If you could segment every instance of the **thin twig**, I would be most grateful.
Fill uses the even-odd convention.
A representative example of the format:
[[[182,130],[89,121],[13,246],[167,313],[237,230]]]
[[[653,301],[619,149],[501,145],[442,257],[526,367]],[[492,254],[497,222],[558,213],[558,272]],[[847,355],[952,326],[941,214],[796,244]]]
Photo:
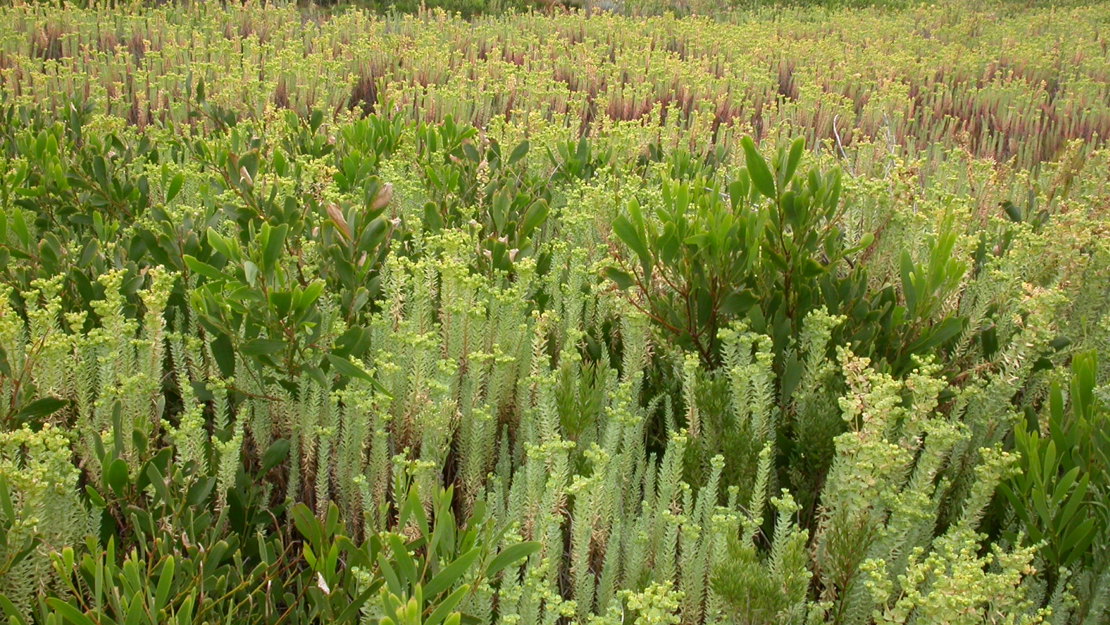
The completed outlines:
[[[834,115],[832,126],[833,134],[838,148],[842,158],[847,164],[848,160],[847,156],[842,143],[841,138],[837,129],[837,121],[840,114]],[[847,170],[850,176],[855,177],[855,173],[849,163],[847,166]]]

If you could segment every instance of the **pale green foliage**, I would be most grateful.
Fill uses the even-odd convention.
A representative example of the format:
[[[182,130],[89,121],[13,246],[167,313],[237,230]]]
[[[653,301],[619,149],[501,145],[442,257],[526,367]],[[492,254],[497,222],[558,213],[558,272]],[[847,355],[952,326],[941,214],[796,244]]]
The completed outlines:
[[[636,614],[634,625],[675,625],[681,621],[676,613],[683,597],[682,593],[671,588],[669,583],[655,583],[650,585],[642,591],[638,592],[626,591],[625,598],[627,608]]]
[[[52,571],[49,554],[65,546],[76,544],[90,527],[89,515],[77,496],[78,469],[72,463],[70,439],[49,424],[37,433],[25,428],[9,432],[0,432],[0,529],[6,534],[0,542],[0,594],[6,595],[24,616],[28,618],[35,599],[57,583]]]
[[[713,591],[726,603],[723,614],[727,621],[744,625],[803,622],[807,608],[806,595],[811,575],[808,566],[807,542],[808,532],[799,529],[792,519],[798,508],[792,497],[784,490],[783,497],[771,500],[778,512],[769,556],[763,562],[754,544],[734,537],[729,538],[727,556],[715,570],[711,579]]]
[[[390,536],[434,552],[419,516],[459,514],[456,537],[488,522],[490,554],[526,539],[541,548],[465,589],[438,622],[519,625],[1072,623],[1101,624],[1110,605],[1105,556],[1053,571],[1012,503],[995,495],[1016,467],[1014,428],[1038,429],[1047,404],[1079,401],[1052,394],[1073,354],[1110,349],[1105,40],[1099,9],[986,11],[924,6],[903,12],[850,11],[753,13],[731,24],[699,19],[527,14],[469,23],[441,14],[377,19],[355,10],[304,20],[290,8],[245,6],[216,11],[150,6],[141,13],[10,7],[0,30],[4,118],[0,120],[0,417],[1,590],[25,616],[62,622],[35,600],[55,597],[69,577],[50,577],[49,554],[65,547],[101,562],[97,534],[112,534],[132,584],[148,551],[126,515],[150,512],[158,546],[204,555],[235,543],[235,559],[277,578],[313,569],[311,586],[265,587],[267,601],[313,607],[348,598],[333,582],[358,559],[353,546]],[[621,233],[626,206],[661,245],[657,270],[741,210],[757,246],[718,236],[711,249],[770,272],[713,273],[704,298],[666,299],[708,268],[699,254],[677,273],[655,272],[638,299],[621,296],[602,276],[625,251],[632,281],[643,260]],[[374,593],[358,612],[366,624],[419,625],[436,612],[415,586]],[[648,300],[685,302],[679,315],[711,349],[697,355],[661,329]],[[293,508],[347,533],[302,563],[305,546],[288,522]],[[501,212],[516,199],[546,211],[526,243],[511,230],[527,215]],[[741,189],[781,197],[782,221],[769,221],[766,201],[730,202]],[[352,575],[359,593],[382,581],[380,562],[364,560]],[[799,162],[839,184],[782,184]],[[814,188],[828,188],[822,220],[802,219]],[[226,606],[200,573],[206,621]],[[1108,399],[1109,357],[1092,374],[1091,393]],[[1105,484],[1075,513],[1104,515]],[[215,544],[184,543],[185,516]],[[703,217],[679,220],[690,207],[669,195],[695,196]],[[182,509],[158,503],[162,476]],[[747,158],[795,145],[794,157]],[[258,620],[312,621],[297,611]],[[511,262],[493,262],[500,243]]]

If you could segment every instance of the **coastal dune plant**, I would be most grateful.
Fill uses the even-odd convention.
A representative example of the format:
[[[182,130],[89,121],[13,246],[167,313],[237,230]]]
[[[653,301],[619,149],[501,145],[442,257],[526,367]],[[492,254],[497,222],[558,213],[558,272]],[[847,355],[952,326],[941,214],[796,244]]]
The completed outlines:
[[[271,5],[13,6],[0,9],[0,616],[5,624],[325,623],[458,625],[1104,623],[1110,603],[1107,543],[1107,349],[1110,344],[1110,206],[1105,16],[1100,6],[938,6],[711,11],[705,3],[626,3],[621,11],[496,12],[467,19],[432,7],[411,14]]]

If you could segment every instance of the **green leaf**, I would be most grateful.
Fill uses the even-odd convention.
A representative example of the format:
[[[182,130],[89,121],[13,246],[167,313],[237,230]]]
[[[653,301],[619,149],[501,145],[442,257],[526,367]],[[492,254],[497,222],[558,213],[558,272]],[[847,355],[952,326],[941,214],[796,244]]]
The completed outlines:
[[[797,137],[791,145],[783,173],[782,180],[784,186],[790,182],[795,172],[803,154],[805,145],[805,141],[804,137]]]
[[[234,260],[237,255],[233,251],[230,242],[212,228],[207,229],[207,241],[212,248],[229,260]]]
[[[304,503],[297,503],[290,512],[296,529],[306,538],[311,545],[321,545],[324,540],[322,526],[311,510]]]
[[[782,382],[782,393],[784,398],[790,398],[792,394],[801,380],[804,369],[803,363],[799,362],[797,354],[791,351],[784,364],[784,370]]]
[[[292,307],[292,293],[288,291],[272,291],[269,295],[269,301],[270,305],[277,314],[282,317],[288,315]]]
[[[1040,516],[1040,517],[1046,524],[1051,522],[1052,516],[1048,509],[1046,500],[1044,490],[1040,488],[1034,488],[1031,492],[1031,500],[1036,511]]]
[[[1063,474],[1056,486],[1052,491],[1052,507],[1059,507],[1063,502],[1064,498],[1066,498],[1071,490],[1071,487],[1079,476],[1079,466],[1072,466],[1070,471]]]
[[[370,382],[374,381],[368,372],[354,364],[353,362],[345,357],[333,353],[327,354],[327,359],[339,374],[349,377],[361,379]]]
[[[212,353],[220,370],[221,374],[225,377],[230,377],[234,374],[235,364],[235,357],[233,345],[229,336],[223,333],[219,333],[211,342]]]
[[[525,140],[514,148],[507,162],[507,165],[512,165],[524,157],[528,153],[530,146],[529,142]]]
[[[540,199],[531,204],[525,214],[521,223],[521,232],[524,236],[528,236],[537,228],[547,220],[549,213],[549,208],[546,200]]]
[[[19,625],[27,625],[26,621],[14,605],[10,599],[3,594],[0,594],[0,609],[9,617],[9,623],[15,623]]]
[[[22,561],[39,547],[42,541],[40,537],[34,536],[32,537],[27,537],[23,544],[22,548],[16,550],[15,554],[11,553],[6,554],[3,563],[8,571],[12,570]]]
[[[24,421],[49,416],[68,404],[69,401],[54,397],[47,397],[36,400],[26,406],[16,414],[16,421]]]
[[[253,286],[255,285],[259,269],[256,264],[249,260],[244,260],[243,263],[244,274],[248,285]]]
[[[30,233],[24,215],[23,211],[19,209],[12,210],[12,222],[11,226],[14,233],[22,244],[24,248],[29,248],[32,244]]]
[[[182,188],[184,183],[184,177],[183,173],[178,173],[170,182],[166,191],[166,204],[174,200]]]
[[[623,290],[630,288],[634,283],[634,279],[630,274],[615,267],[606,267],[603,271],[604,275],[615,283],[616,283],[617,287]]]
[[[59,599],[51,597],[46,599],[47,605],[62,616],[67,621],[75,625],[97,625],[89,617],[70,604]]]
[[[187,625],[193,623],[192,615],[194,603],[194,596],[187,596],[182,603],[176,614],[176,625]]]
[[[765,160],[756,148],[751,137],[744,137],[741,141],[745,154],[748,171],[757,189],[766,197],[773,200],[777,198],[774,179]]]
[[[106,507],[106,502],[99,492],[91,485],[85,485],[85,492],[93,506],[102,509]]]
[[[1053,519],[1058,526],[1063,527],[1070,523],[1072,519],[1081,506],[1085,501],[1085,496],[1089,483],[1089,474],[1084,474],[1079,480],[1075,489],[1062,509],[1058,511],[1054,519]]]
[[[269,224],[263,224],[263,230],[269,229],[269,235],[266,239],[263,254],[263,259],[262,267],[264,271],[271,272],[276,268],[281,257],[289,227],[286,223],[270,229]]]
[[[491,578],[507,567],[539,551],[542,546],[539,542],[529,541],[531,542],[522,542],[511,546],[501,551],[492,561],[488,566],[486,570],[486,576]]]
[[[452,587],[455,583],[473,564],[480,554],[480,548],[474,548],[460,556],[450,564],[442,569],[424,588],[426,597],[431,598]]]
[[[129,480],[128,465],[123,459],[117,458],[109,465],[105,471],[105,480],[107,484],[118,496],[122,497],[129,484]]]
[[[371,253],[378,248],[385,239],[389,231],[388,222],[384,218],[379,216],[371,221],[364,231],[359,240],[359,249],[368,253]]]
[[[643,267],[646,275],[650,273],[651,257],[641,232],[635,228],[627,218],[622,215],[616,218],[613,223],[613,230],[620,240],[632,250],[638,257]]]
[[[469,160],[475,163],[479,163],[482,159],[476,147],[472,143],[468,142],[462,145],[462,150],[465,157]]]
[[[190,255],[186,254],[183,258],[187,266],[190,270],[207,278],[215,280],[227,280],[229,277],[221,272],[210,264],[201,261]]]
[[[290,442],[288,439],[280,438],[272,443],[262,455],[260,473],[264,475],[272,469],[283,462],[288,456],[290,448]]]
[[[1087,551],[1091,543],[1097,534],[1096,517],[1088,517],[1075,528],[1060,545],[1060,554],[1067,554],[1064,564],[1068,564],[1075,557],[1080,556]]]
[[[336,623],[353,623],[357,622],[361,608],[372,595],[377,592],[383,582],[381,579],[376,579],[347,605],[334,621]]]
[[[14,505],[11,496],[10,487],[7,480],[2,473],[0,475],[0,511],[6,519],[14,520],[15,516]]]
[[[305,287],[301,294],[296,308],[301,311],[306,310],[316,303],[323,291],[324,287],[324,281],[320,280],[316,280]]]
[[[396,595],[402,594],[404,590],[394,568],[382,553],[378,553],[377,557],[380,573],[385,580],[390,593]]]
[[[438,625],[445,620],[465,597],[469,591],[469,585],[463,585],[446,597],[424,621],[423,625]]]
[[[436,232],[443,228],[444,222],[439,210],[435,203],[431,202],[427,202],[424,207],[423,216],[424,229],[431,232]]]
[[[332,353],[344,357],[358,357],[365,353],[369,346],[370,342],[370,333],[366,328],[358,326],[354,326],[349,328],[335,340],[335,348]]]
[[[241,345],[240,350],[243,355],[249,356],[270,355],[282,352],[289,345],[282,340],[257,338],[247,341]]]
[[[175,570],[175,562],[172,555],[167,557],[165,563],[159,576],[155,594],[154,611],[154,615],[158,615],[159,613],[166,605],[174,578]]]
[[[721,310],[724,314],[732,316],[744,316],[750,308],[758,303],[758,297],[750,290],[746,289],[742,291],[732,293],[725,297],[722,303]]]
[[[410,584],[416,583],[421,579],[417,577],[418,573],[417,562],[409,551],[408,547],[399,535],[391,532],[386,538],[391,550],[393,560],[396,565],[399,572]]]
[[[965,322],[965,318],[961,317],[949,317],[926,333],[916,341],[909,346],[906,351],[907,354],[920,354],[935,347],[943,344],[955,337],[963,330]]]

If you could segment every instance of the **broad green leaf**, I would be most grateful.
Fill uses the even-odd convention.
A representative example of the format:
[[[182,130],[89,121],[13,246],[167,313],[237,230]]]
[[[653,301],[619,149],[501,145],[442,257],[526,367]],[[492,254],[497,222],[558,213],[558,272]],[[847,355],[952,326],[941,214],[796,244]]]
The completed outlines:
[[[724,298],[721,308],[722,313],[732,316],[743,317],[751,307],[759,303],[758,297],[751,291],[746,289],[741,291],[733,293]]]
[[[538,542],[522,542],[503,549],[491,562],[487,567],[486,572],[486,576],[491,578],[505,568],[537,552],[541,549],[542,545]]]
[[[166,204],[174,200],[182,188],[184,183],[184,173],[179,173],[170,181],[166,191]]]
[[[385,557],[383,553],[377,553],[377,560],[380,572],[386,583],[389,592],[395,595],[403,594],[404,589],[398,576],[391,563]]]
[[[1019,222],[1023,221],[1023,217],[1021,209],[1010,201],[1006,200],[1001,203],[1005,213],[1012,222]]]
[[[644,269],[646,275],[650,275],[651,258],[646,244],[640,231],[635,228],[629,220],[622,215],[617,217],[613,223],[613,230],[620,240],[632,250],[638,257]]]
[[[549,208],[546,200],[540,199],[531,204],[525,214],[521,223],[521,231],[524,236],[528,236],[547,220],[549,213]]]
[[[194,597],[190,595],[185,598],[182,603],[176,614],[176,625],[190,625],[193,621],[192,615],[194,604]]]
[[[760,193],[772,200],[777,199],[777,194],[774,179],[765,160],[758,151],[751,137],[744,137],[741,142],[745,155],[747,168],[753,182]]]
[[[528,153],[530,145],[528,141],[526,140],[516,146],[512,152],[507,162],[507,165],[512,165],[523,158]]]
[[[474,548],[460,556],[440,571],[424,588],[427,597],[432,598],[452,587],[459,578],[470,568],[480,555],[480,548]]]
[[[411,584],[418,582],[418,568],[417,563],[407,546],[399,535],[390,533],[386,539],[391,549],[393,562],[397,565],[398,572]]]
[[[211,342],[211,350],[222,375],[226,377],[230,377],[234,374],[235,366],[235,357],[233,345],[229,336],[223,333],[219,333]]]
[[[630,288],[634,284],[634,280],[632,276],[626,272],[615,267],[605,267],[603,271],[604,275],[615,283],[622,290]]]
[[[262,456],[260,466],[260,473],[264,475],[266,473],[283,462],[288,456],[290,448],[290,441],[284,438],[280,438],[271,443]]]
[[[32,244],[31,236],[22,210],[16,209],[12,211],[12,229],[22,244],[24,248],[29,248]]]
[[[207,278],[214,280],[226,280],[230,277],[221,272],[210,264],[201,261],[190,255],[186,254],[184,258],[186,265],[190,270]]]
[[[123,459],[117,458],[105,469],[105,480],[107,484],[118,496],[122,497],[129,484],[129,478],[128,465]]]
[[[336,623],[352,623],[357,622],[362,606],[366,603],[373,594],[377,592],[383,582],[381,579],[375,579],[347,605],[334,621]]]
[[[166,607],[175,573],[175,561],[172,555],[167,557],[165,563],[159,576],[155,594],[154,611],[154,615],[158,615],[161,610]]]
[[[289,346],[284,340],[256,338],[245,342],[241,345],[240,350],[242,354],[247,356],[270,355],[280,353]]]
[[[90,502],[97,508],[103,509],[107,505],[105,500],[95,488],[90,485],[86,485],[85,490],[86,494],[89,498]]]
[[[323,291],[325,285],[322,280],[316,280],[305,287],[301,294],[296,308],[301,311],[306,310],[316,303]]]
[[[1079,509],[1084,502],[1090,478],[1089,474],[1083,474],[1079,480],[1075,489],[1072,493],[1064,507],[1058,511],[1054,520],[1057,525],[1062,527],[1068,525]]]
[[[51,597],[46,599],[47,605],[66,620],[74,625],[96,625],[91,619],[75,607],[68,603],[56,598]]]
[[[168,504],[173,502],[164,477],[158,466],[152,463],[148,463],[145,467],[144,473],[146,478],[146,484],[152,487],[163,502]],[[138,486],[140,490],[144,487],[141,483]],[[90,493],[90,500],[92,497],[92,493]],[[95,494],[99,497],[99,493]]]
[[[19,625],[27,625],[27,622],[19,611],[8,597],[1,593],[0,594],[0,609],[8,616],[9,622]]]
[[[270,272],[275,270],[282,255],[289,227],[287,224],[282,224],[276,227],[271,228],[268,224],[263,224],[263,230],[269,230],[269,235],[265,240],[265,247],[263,251],[262,268],[265,272]]]
[[[33,419],[37,419],[48,416],[56,412],[68,404],[68,401],[54,397],[46,397],[37,400],[27,405],[16,414],[16,421],[25,421]]]
[[[469,592],[469,585],[464,584],[452,593],[443,599],[431,614],[424,621],[423,625],[438,625],[445,620]]]
[[[362,368],[357,366],[349,359],[335,353],[328,353],[327,359],[331,366],[339,373],[350,378],[356,378],[368,382],[379,392],[389,397],[390,395],[385,387],[372,376]]]
[[[908,347],[907,354],[921,354],[933,348],[944,344],[958,335],[963,330],[966,319],[962,317],[949,317],[934,327],[928,332]]]
[[[302,503],[297,503],[290,512],[296,529],[308,540],[310,544],[319,545],[323,543],[323,532],[322,527],[319,521],[308,507]]]
[[[217,232],[212,228],[207,229],[207,240],[210,246],[230,261],[236,260],[237,255],[232,249],[232,247],[228,240]]]
[[[243,263],[244,274],[247,284],[251,286],[255,285],[259,271],[258,265],[249,260],[244,260]]]
[[[788,184],[792,178],[803,155],[805,145],[805,141],[804,137],[798,137],[793,142],[790,148],[783,173],[782,178],[783,185]]]
[[[1073,530],[1060,545],[1060,551],[1062,555],[1067,554],[1067,560],[1070,561],[1086,552],[1097,535],[1096,519],[1093,517],[1088,517]]]

